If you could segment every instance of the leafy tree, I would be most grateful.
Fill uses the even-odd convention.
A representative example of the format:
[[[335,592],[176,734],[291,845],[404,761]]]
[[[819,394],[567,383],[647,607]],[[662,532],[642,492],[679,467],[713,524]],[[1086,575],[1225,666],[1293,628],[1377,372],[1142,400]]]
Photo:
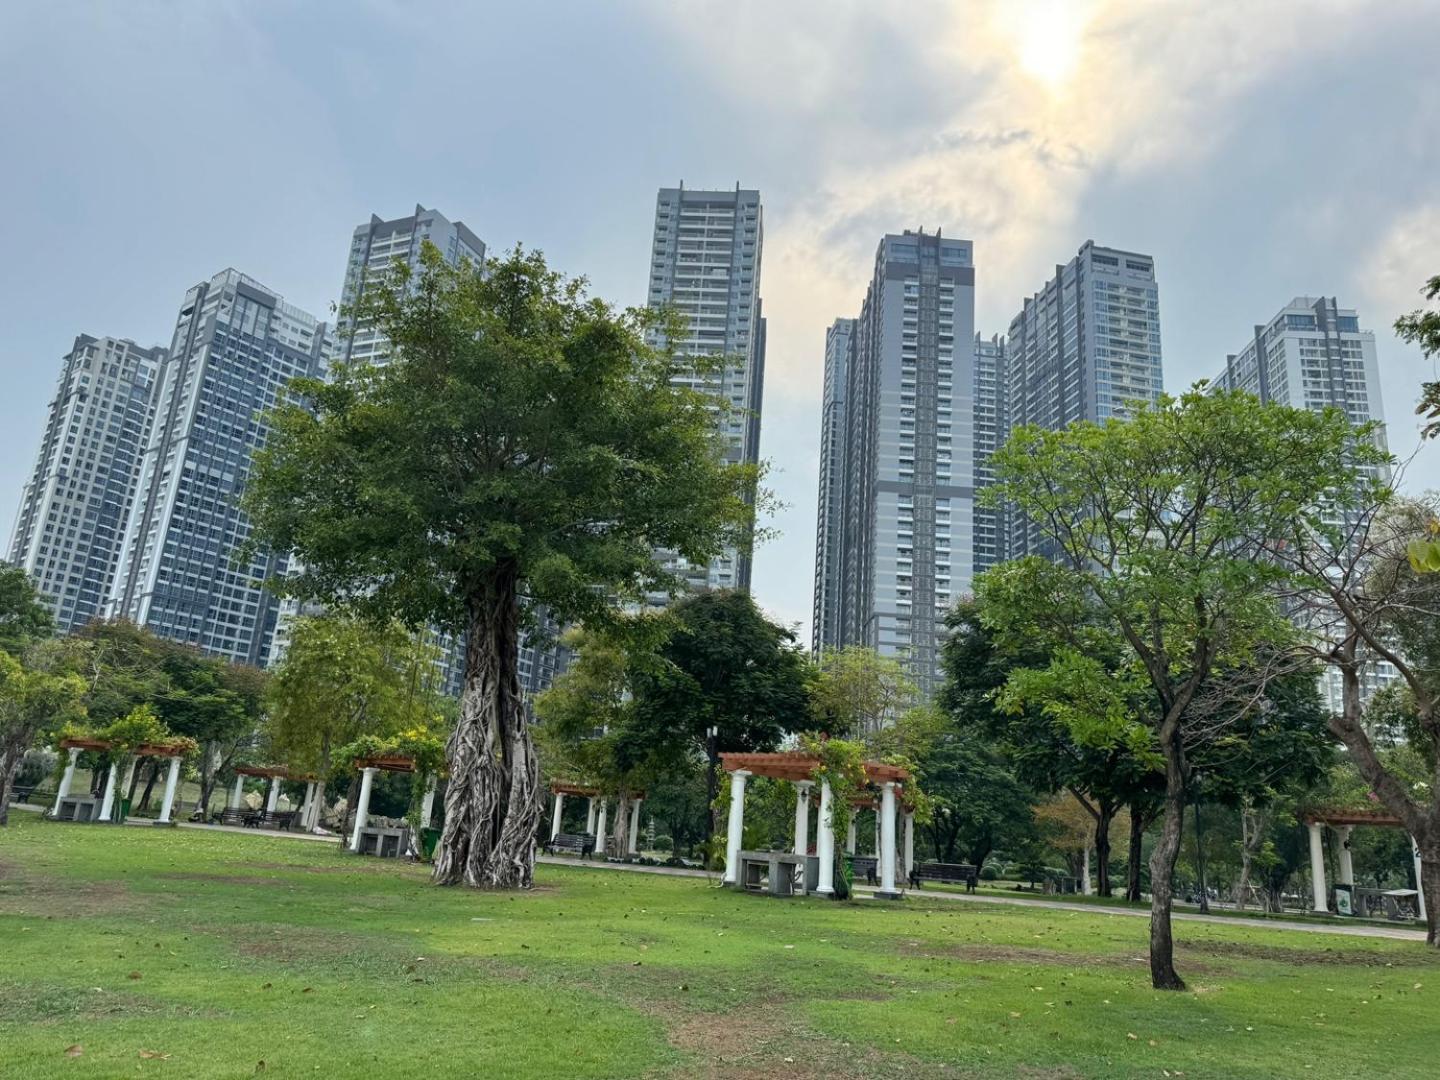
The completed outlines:
[[[62,640],[44,640],[32,643],[19,659],[6,650],[0,650],[0,825],[7,825],[11,784],[26,751],[40,743],[47,742],[68,724],[76,723],[84,717],[85,682],[75,672],[79,650],[74,643]]]
[[[668,327],[664,316],[643,309],[618,312],[547,266],[542,255],[516,250],[486,267],[449,267],[434,246],[425,245],[418,275],[398,264],[386,280],[368,288],[354,314],[390,341],[394,359],[384,367],[337,370],[331,381],[298,381],[291,401],[270,416],[275,433],[257,460],[247,499],[259,539],[295,554],[304,569],[284,584],[291,594],[415,626],[438,623],[466,640],[465,691],[450,745],[444,833],[436,853],[434,881],[488,887],[527,887],[532,879],[536,831],[545,799],[517,676],[519,636],[526,611],[542,604],[559,622],[601,622],[619,603],[680,585],[653,557],[657,546],[698,564],[747,539],[757,493],[757,469],[724,463],[726,444],[715,426],[716,399],[672,381],[680,370],[708,372],[708,362],[650,347],[646,334]]]
[[[634,701],[630,718],[616,742],[617,765],[624,770],[646,763],[653,772],[697,767],[708,751],[707,729],[718,728],[715,752],[771,750],[788,734],[809,727],[809,666],[792,630],[769,621],[746,593],[713,590],[691,596],[674,605],[664,616],[664,640],[654,649],[654,660],[631,672]],[[713,814],[706,841],[715,835]]]
[[[432,726],[442,708],[437,688],[436,651],[396,622],[380,627],[344,614],[326,614],[295,619],[288,649],[271,676],[267,692],[268,716],[265,732],[272,755],[293,768],[313,772],[320,778],[315,802],[321,806],[335,751],[363,736],[389,736],[409,728]]]
[[[918,688],[899,659],[884,656],[865,646],[847,646],[821,655],[811,693],[814,722],[817,729],[848,737],[864,738],[882,730],[918,700]]]
[[[1266,406],[1244,393],[1206,394],[1200,389],[1136,409],[1133,420],[1075,424],[1062,431],[1021,428],[994,457],[998,483],[986,494],[1010,502],[1057,552],[1066,571],[1065,593],[1054,599],[1034,590],[1015,590],[1026,601],[1010,612],[993,613],[999,623],[1055,621],[1078,604],[1099,610],[1119,629],[1131,656],[1114,670],[1077,651],[1053,660],[1047,678],[1033,680],[1031,694],[1056,694],[1078,740],[1094,745],[1123,744],[1152,750],[1164,764],[1165,800],[1161,831],[1151,856],[1151,975],[1156,989],[1184,989],[1174,965],[1171,920],[1173,873],[1182,835],[1190,752],[1215,738],[1268,672],[1268,660],[1294,638],[1271,593],[1290,576],[1270,555],[1274,538],[1293,531],[1298,520],[1318,526],[1352,497],[1369,436],[1355,431],[1342,415]],[[1065,707],[1080,676],[1093,697],[1083,710]],[[1151,697],[1151,709],[1136,715],[1128,704],[1142,687]],[[1039,560],[1029,559],[1016,572],[1040,572]]]
[[[1002,599],[1009,589],[1037,590],[1052,597],[1064,595],[1065,569],[1038,563],[996,568],[978,582],[978,601],[961,601],[946,618],[949,633],[940,653],[946,678],[940,699],[962,728],[982,733],[1002,747],[1019,782],[1040,793],[1068,792],[1091,818],[1097,861],[1097,893],[1112,896],[1110,831],[1117,814],[1128,805],[1141,833],[1161,782],[1153,756],[1136,753],[1134,748],[1119,741],[1096,745],[1076,739],[1070,725],[1045,708],[1028,706],[1018,699],[1002,707],[1001,696],[1013,671],[1046,666],[1055,651],[1068,646],[1108,658],[1112,667],[1126,650],[1125,642],[1094,613],[1079,604],[1059,620],[1050,615],[1040,624],[1017,622],[1002,634],[985,625],[985,600],[1010,611],[1023,610],[1023,605]],[[1132,844],[1131,872],[1138,898],[1140,844]],[[1149,703],[1130,702],[1138,711]]]
[[[1401,340],[1419,345],[1424,356],[1430,359],[1440,354],[1440,310],[1417,309],[1397,319],[1394,327]],[[1427,419],[1422,432],[1422,439],[1440,437],[1440,381],[1422,383],[1422,396],[1415,412]],[[1421,291],[1427,301],[1440,300],[1440,274],[1428,280]]]
[[[38,598],[32,579],[22,568],[0,564],[0,649],[13,656],[18,655],[33,641],[50,636],[54,631],[54,623],[50,610]]]
[[[1394,498],[1382,469],[1372,467],[1359,485],[1359,504],[1318,523],[1300,522],[1284,534],[1272,534],[1276,558],[1295,579],[1286,599],[1299,611],[1309,633],[1304,648],[1308,656],[1331,665],[1341,676],[1342,708],[1330,716],[1330,730],[1345,744],[1352,762],[1371,789],[1412,836],[1421,854],[1430,946],[1440,948],[1440,746],[1440,575],[1416,571],[1407,552],[1412,541],[1425,534],[1440,509],[1435,496],[1403,501]],[[1419,786],[1395,769],[1384,753],[1394,711],[1386,698],[1367,704],[1363,683],[1366,670],[1380,659],[1391,664],[1405,690],[1402,728],[1408,731],[1414,751],[1431,769],[1428,781]],[[1373,448],[1370,461],[1386,460]]]

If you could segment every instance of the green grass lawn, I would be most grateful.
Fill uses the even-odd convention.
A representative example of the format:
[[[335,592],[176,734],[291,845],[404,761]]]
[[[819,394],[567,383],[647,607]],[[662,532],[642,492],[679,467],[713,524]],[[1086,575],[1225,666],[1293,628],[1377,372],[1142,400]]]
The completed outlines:
[[[1143,919],[914,898],[901,904],[769,900],[716,889],[701,879],[541,866],[536,890],[520,896],[434,889],[422,867],[354,858],[332,846],[275,837],[195,831],[49,824],[19,812],[0,834],[0,1078],[22,1080],[52,1077],[481,1077],[777,1076],[1276,1077],[1434,1077],[1440,1067],[1440,961],[1419,944],[1280,931],[1258,926],[1178,923],[1179,963],[1194,992],[1161,996],[1148,988]]]

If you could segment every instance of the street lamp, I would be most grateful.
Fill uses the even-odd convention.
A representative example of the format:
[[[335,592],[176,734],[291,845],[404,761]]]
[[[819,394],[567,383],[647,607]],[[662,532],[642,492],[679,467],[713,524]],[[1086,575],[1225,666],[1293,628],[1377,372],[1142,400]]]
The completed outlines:
[[[714,805],[717,793],[718,741],[719,726],[710,726],[705,730],[706,750],[708,762],[707,781],[706,832],[706,850],[708,858],[715,830]]]

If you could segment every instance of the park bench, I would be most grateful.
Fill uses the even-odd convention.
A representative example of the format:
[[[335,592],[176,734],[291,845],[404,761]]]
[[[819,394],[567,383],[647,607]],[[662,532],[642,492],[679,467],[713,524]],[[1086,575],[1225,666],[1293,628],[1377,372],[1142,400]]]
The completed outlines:
[[[37,789],[37,785],[23,786],[15,785],[10,790],[9,798],[12,803],[28,803]]]
[[[260,823],[261,827],[268,827],[280,830],[291,830],[298,815],[298,811],[267,811],[262,811]]]
[[[544,848],[548,854],[554,854],[562,852],[573,854],[581,858],[587,858],[595,849],[596,838],[593,834],[587,833],[572,834],[560,833],[545,843]]]
[[[914,887],[920,888],[922,881],[929,880],[945,883],[958,883],[966,885],[967,889],[972,890],[977,886],[979,873],[978,867],[967,864],[951,864],[931,861],[917,864],[912,871],[911,882]]]

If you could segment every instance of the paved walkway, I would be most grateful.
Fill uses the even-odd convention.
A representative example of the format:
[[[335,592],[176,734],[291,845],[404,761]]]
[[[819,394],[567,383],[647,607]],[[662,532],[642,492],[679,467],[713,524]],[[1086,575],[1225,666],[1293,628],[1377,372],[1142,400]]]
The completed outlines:
[[[1199,922],[1252,928],[1413,941],[1425,941],[1425,931],[1401,927],[1378,926],[1365,924],[1326,924],[1278,919],[1255,919],[1175,911],[1173,917],[1176,921]],[[1149,910],[1142,909],[1035,899],[1024,899],[982,894],[968,894],[929,890],[909,893],[917,899],[1027,907],[1074,912],[1085,914],[1149,918]],[[540,863],[587,869],[645,873],[719,880],[718,874],[696,869],[587,861],[554,856],[539,856]],[[873,900],[875,888],[857,884],[855,891],[857,896]]]

